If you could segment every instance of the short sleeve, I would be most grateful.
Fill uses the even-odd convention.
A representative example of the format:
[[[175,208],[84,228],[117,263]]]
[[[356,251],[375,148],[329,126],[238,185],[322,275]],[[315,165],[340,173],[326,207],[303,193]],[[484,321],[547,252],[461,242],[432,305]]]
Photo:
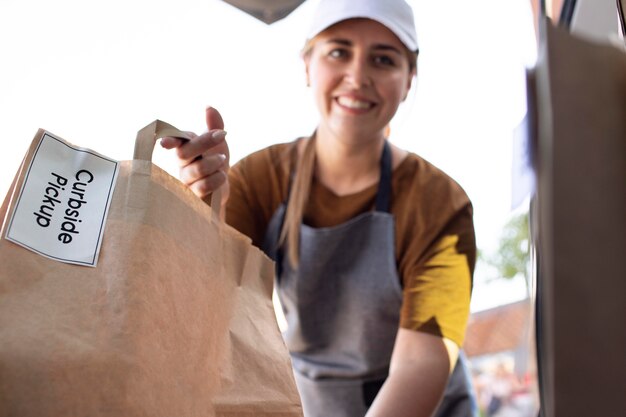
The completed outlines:
[[[277,208],[286,197],[288,184],[291,151],[294,147],[293,143],[274,145],[251,154],[237,162],[229,171],[229,196],[226,206],[226,222],[231,226],[252,239],[253,244],[260,247],[263,241],[269,221]]]
[[[406,271],[404,294],[401,316],[401,327],[425,332],[448,338],[461,346],[463,342],[468,319],[472,284],[472,278],[476,255],[475,239],[471,205],[468,203],[450,219],[425,252],[421,261],[416,263]]]
[[[242,160],[230,169],[229,174],[229,185],[230,187],[229,196],[226,207],[226,223],[252,239],[253,243],[258,244],[262,240],[264,231],[264,222],[260,214],[260,210],[255,208],[254,193],[250,186],[250,182],[247,178],[246,165],[246,161]]]

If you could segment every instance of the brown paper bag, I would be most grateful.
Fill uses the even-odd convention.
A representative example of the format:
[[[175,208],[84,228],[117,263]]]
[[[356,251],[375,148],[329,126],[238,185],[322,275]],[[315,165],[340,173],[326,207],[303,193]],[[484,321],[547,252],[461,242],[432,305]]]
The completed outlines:
[[[148,416],[152,417],[223,416],[302,416],[301,407],[292,372],[290,360],[276,321],[271,298],[274,264],[246,238],[219,219],[219,203],[213,211],[177,180],[150,162],[155,140],[166,135],[185,136],[172,127],[158,120],[139,132],[133,161],[121,161],[96,267],[88,267],[64,263],[39,255],[6,239],[7,224],[43,131],[38,131],[0,211],[3,227],[0,242],[0,417],[19,416]]]

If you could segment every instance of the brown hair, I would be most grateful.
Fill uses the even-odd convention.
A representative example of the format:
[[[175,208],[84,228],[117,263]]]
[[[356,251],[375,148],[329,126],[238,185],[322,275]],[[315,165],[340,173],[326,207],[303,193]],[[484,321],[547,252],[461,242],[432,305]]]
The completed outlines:
[[[299,250],[300,228],[310,192],[315,166],[315,132],[306,143],[302,154],[298,156],[299,163],[296,164],[295,174],[293,180],[290,185],[289,197],[279,241],[279,246],[287,249],[287,255],[291,266],[295,268],[299,263]]]

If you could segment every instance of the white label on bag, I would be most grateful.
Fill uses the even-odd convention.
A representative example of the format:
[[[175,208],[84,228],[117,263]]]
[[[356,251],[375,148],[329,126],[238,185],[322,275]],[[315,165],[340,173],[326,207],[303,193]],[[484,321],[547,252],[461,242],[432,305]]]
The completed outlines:
[[[118,162],[88,149],[73,146],[45,131],[29,167],[13,213],[9,223],[6,238],[11,241],[46,257],[64,262],[95,267],[97,263],[107,215],[118,173]]]

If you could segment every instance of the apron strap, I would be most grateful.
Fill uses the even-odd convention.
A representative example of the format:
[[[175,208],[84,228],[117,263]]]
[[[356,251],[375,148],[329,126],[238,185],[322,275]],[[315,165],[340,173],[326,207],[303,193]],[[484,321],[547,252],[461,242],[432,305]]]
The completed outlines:
[[[380,162],[380,179],[376,197],[375,210],[377,211],[389,213],[391,204],[391,193],[392,189],[391,182],[392,166],[390,146],[387,140],[385,139]]]

